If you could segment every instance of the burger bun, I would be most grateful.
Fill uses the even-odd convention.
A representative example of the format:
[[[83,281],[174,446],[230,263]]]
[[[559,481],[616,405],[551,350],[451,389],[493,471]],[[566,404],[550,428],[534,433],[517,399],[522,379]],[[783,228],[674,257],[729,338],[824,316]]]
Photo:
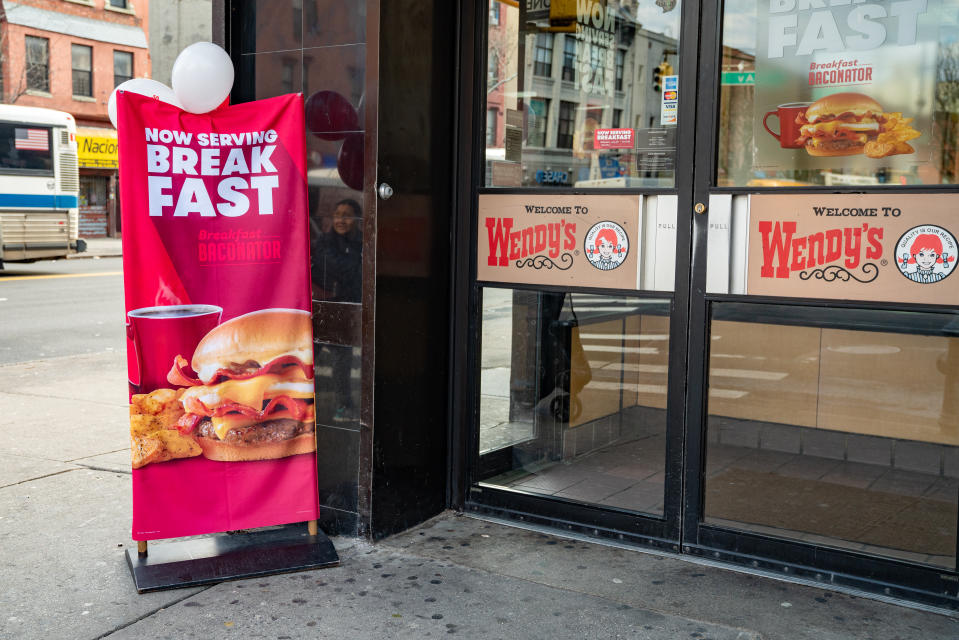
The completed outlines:
[[[312,324],[310,312],[296,309],[271,308],[252,312],[231,319],[211,329],[198,344],[193,355],[191,365],[203,382],[209,383],[218,369],[241,365],[253,361],[261,366],[276,358],[287,355],[295,356],[305,365],[313,364],[312,341]]]
[[[851,92],[841,92],[825,96],[814,102],[806,108],[805,115],[807,122],[814,123],[825,117],[835,117],[845,113],[850,113],[858,117],[870,112],[874,114],[883,112],[882,106],[872,98],[864,94]]]
[[[809,156],[828,157],[835,157],[842,156],[859,155],[864,153],[865,144],[849,145],[845,145],[841,147],[831,148],[827,143],[826,145],[812,146],[808,144],[804,147]]]
[[[316,448],[315,431],[309,431],[293,438],[281,441],[250,445],[237,445],[206,437],[198,437],[197,441],[201,448],[204,457],[211,460],[230,462],[275,459],[306,453],[314,452]]]

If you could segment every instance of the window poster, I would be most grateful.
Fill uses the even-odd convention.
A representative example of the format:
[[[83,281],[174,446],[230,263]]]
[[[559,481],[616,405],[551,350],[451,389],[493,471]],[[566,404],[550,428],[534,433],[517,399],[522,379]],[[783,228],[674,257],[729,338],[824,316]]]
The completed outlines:
[[[906,170],[929,161],[934,138],[932,116],[937,78],[936,63],[940,0],[762,0],[757,3],[759,32],[756,62],[754,114],[755,170],[784,170],[845,168],[868,174],[882,168]]]
[[[750,199],[746,294],[751,295],[946,305],[954,305],[959,298],[959,277],[953,277],[959,255],[958,228],[955,212],[955,196],[947,194],[889,194],[859,195],[833,194],[754,195]]]
[[[621,289],[639,289],[642,240],[641,210],[642,196],[632,195],[577,196],[555,195],[515,195],[483,194],[479,200],[477,278],[482,281]]]

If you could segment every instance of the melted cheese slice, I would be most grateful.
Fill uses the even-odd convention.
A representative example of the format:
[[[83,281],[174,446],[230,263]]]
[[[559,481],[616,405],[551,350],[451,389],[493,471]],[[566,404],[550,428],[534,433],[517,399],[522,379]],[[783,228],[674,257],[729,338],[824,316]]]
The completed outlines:
[[[245,380],[228,380],[213,386],[198,386],[188,389],[181,398],[185,406],[188,399],[195,398],[204,403],[208,408],[213,409],[222,404],[235,403],[261,410],[265,400],[282,395],[298,399],[312,399],[314,394],[313,380],[308,380],[298,367],[292,367],[281,376],[276,374],[261,375]]]
[[[879,131],[879,123],[874,121],[872,122],[845,122],[838,120],[816,124],[804,125],[800,128],[801,135],[808,136],[823,135],[821,136],[834,135],[840,130],[861,132],[870,131]]]

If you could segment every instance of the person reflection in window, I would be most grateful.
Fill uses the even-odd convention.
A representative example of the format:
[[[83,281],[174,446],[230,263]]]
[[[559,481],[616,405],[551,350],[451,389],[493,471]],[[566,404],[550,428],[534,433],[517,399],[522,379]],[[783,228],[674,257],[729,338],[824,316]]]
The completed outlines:
[[[332,215],[332,224],[329,231],[314,233],[314,241],[312,249],[312,274],[314,283],[320,286],[326,293],[326,301],[360,303],[362,276],[362,234],[359,224],[362,214],[360,206],[355,200],[345,199],[337,203]]]
[[[360,205],[353,199],[345,199],[337,202],[332,215],[332,225],[329,232],[316,234],[311,251],[313,283],[325,291],[327,302],[360,303],[362,290],[362,236],[361,225],[362,211]],[[332,362],[332,384],[337,404],[333,420],[337,422],[349,421],[355,418],[351,389],[353,347],[348,345],[329,345]]]

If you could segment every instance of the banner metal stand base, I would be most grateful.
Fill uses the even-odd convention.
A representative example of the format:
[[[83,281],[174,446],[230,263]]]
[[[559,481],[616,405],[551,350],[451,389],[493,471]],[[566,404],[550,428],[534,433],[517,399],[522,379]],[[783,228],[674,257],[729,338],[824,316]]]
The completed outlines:
[[[148,554],[128,547],[126,557],[138,593],[211,584],[231,580],[329,567],[339,565],[339,558],[332,543],[323,532],[305,532],[300,524],[248,532],[239,532],[149,545]]]

